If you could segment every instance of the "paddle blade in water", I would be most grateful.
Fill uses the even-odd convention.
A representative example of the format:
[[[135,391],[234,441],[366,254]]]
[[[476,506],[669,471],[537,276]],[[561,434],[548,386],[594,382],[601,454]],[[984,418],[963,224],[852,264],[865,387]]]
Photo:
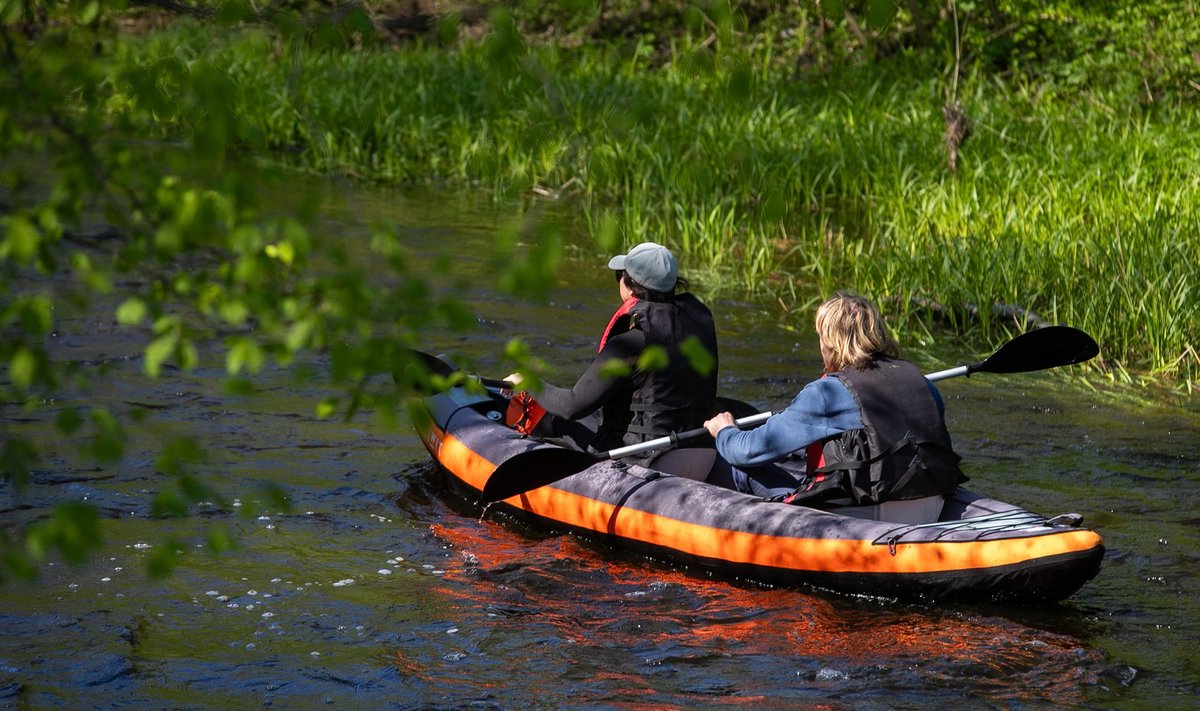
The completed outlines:
[[[1009,373],[1028,372],[1080,363],[1095,357],[1100,352],[1097,344],[1087,333],[1068,326],[1050,326],[1022,334],[1007,343],[991,356],[977,366],[970,368],[971,372]]]

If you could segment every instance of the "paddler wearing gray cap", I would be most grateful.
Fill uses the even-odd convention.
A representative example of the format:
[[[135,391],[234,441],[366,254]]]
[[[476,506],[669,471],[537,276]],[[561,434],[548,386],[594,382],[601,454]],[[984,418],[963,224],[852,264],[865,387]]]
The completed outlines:
[[[543,381],[536,393],[518,393],[507,418],[534,436],[553,439],[579,449],[596,452],[639,443],[681,431],[697,428],[715,411],[718,369],[717,340],[712,312],[690,292],[671,251],[658,243],[644,242],[608,260],[616,279],[621,303],[599,339],[597,356],[572,387],[566,389]],[[506,378],[520,388],[521,376],[514,373]],[[639,460],[649,464],[655,452]]]

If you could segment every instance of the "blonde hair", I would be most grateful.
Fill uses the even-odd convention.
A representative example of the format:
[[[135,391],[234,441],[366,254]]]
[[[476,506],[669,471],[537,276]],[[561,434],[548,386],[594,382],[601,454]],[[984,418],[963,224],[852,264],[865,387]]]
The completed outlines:
[[[888,331],[882,316],[875,305],[866,298],[844,291],[839,291],[819,306],[815,319],[815,325],[827,371],[834,372],[850,367],[864,369],[879,355],[899,357],[899,346]]]

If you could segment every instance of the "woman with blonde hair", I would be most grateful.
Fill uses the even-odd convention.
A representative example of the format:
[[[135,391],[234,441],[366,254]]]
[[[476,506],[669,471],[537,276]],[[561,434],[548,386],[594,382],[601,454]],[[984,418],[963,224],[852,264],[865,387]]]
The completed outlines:
[[[943,401],[935,387],[910,363],[899,358],[899,349],[873,302],[849,292],[839,292],[820,305],[814,320],[826,374],[805,386],[789,405],[754,430],[738,431],[729,413],[722,413],[704,422],[726,467],[716,469],[708,481],[758,495],[808,505],[870,507],[891,501],[934,498],[939,512],[941,498],[953,492],[963,478],[945,426]],[[799,478],[790,471],[791,463],[804,459],[805,465]]]

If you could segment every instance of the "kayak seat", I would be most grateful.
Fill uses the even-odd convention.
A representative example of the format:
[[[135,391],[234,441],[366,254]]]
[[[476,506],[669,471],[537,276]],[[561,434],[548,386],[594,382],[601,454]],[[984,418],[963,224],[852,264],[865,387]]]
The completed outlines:
[[[945,500],[945,496],[935,495],[914,499],[891,501],[869,506],[830,506],[827,510],[833,513],[861,519],[904,524],[917,524],[932,523],[939,520]],[[837,504],[835,500],[829,504]]]
[[[704,481],[715,463],[717,455],[715,449],[709,448],[681,448],[668,450],[652,458],[646,466],[674,476],[691,479],[697,481]]]

